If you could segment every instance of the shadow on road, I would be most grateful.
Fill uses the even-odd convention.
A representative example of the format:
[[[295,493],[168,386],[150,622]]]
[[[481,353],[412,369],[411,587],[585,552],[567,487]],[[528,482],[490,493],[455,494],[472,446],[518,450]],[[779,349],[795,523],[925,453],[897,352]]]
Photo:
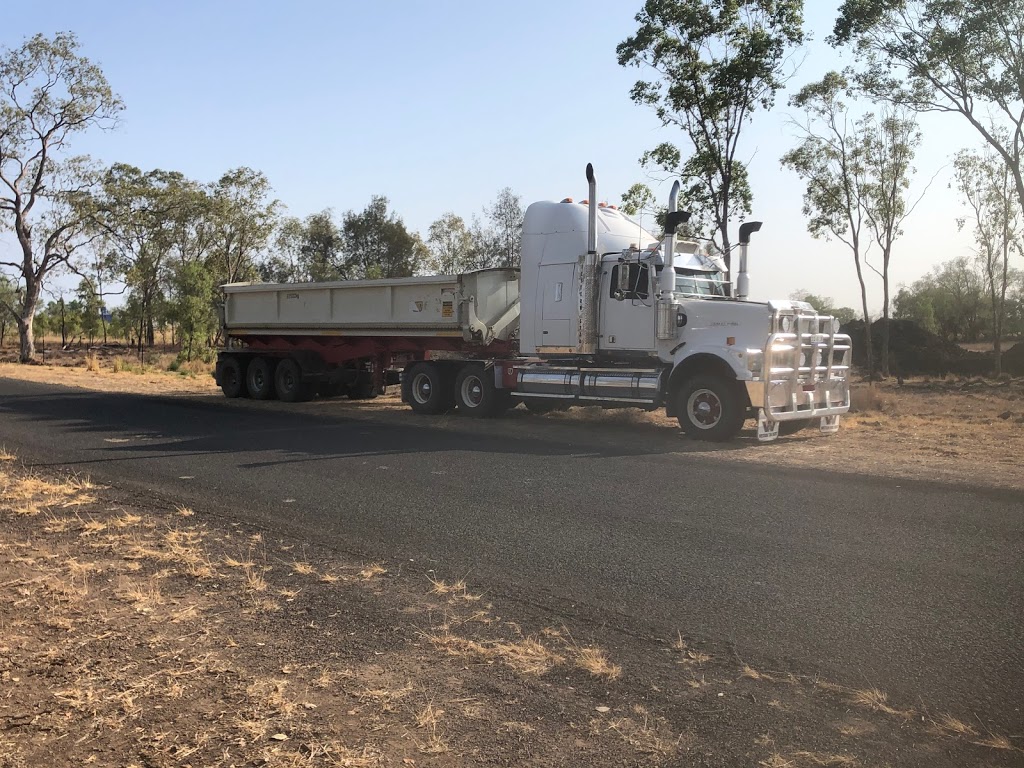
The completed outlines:
[[[469,452],[576,458],[589,457],[613,458],[684,452],[720,452],[745,447],[749,439],[727,444],[694,443],[673,430],[630,425],[574,424],[557,423],[532,417],[481,422],[458,416],[418,417],[400,411],[342,413],[340,407],[325,415],[323,407],[294,406],[278,403],[226,402],[218,398],[157,397],[117,393],[63,392],[47,394],[4,396],[0,409],[19,418],[60,423],[63,430],[74,433],[129,432],[132,437],[112,438],[93,449],[104,456],[81,461],[77,464],[215,454],[275,453],[278,457],[238,464],[247,469],[347,458],[419,453]]]

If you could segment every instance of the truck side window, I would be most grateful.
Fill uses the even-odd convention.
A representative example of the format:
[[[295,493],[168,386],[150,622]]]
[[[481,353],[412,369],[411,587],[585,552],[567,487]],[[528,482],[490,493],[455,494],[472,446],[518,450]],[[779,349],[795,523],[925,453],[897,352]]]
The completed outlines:
[[[649,296],[649,271],[648,266],[635,263],[631,263],[627,265],[617,265],[612,268],[610,283],[610,298],[616,298],[619,274],[620,269],[624,266],[629,269],[628,284],[630,288],[624,294],[623,299],[628,300],[646,300]]]

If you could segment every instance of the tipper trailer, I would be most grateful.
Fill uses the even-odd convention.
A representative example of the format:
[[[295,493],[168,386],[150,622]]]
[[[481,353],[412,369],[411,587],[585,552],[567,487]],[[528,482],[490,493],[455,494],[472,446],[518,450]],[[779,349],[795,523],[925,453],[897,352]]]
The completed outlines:
[[[665,409],[691,437],[723,441],[736,435],[747,417],[757,418],[759,439],[766,441],[816,422],[823,433],[836,432],[840,415],[849,411],[851,344],[836,320],[799,301],[748,301],[747,249],[759,222],[740,225],[739,271],[733,286],[719,260],[700,252],[699,244],[676,235],[690,214],[677,210],[678,182],[672,188],[664,235],[659,240],[613,206],[598,204],[593,169],[588,164],[589,200],[533,203],[525,213],[520,269],[486,269],[458,275],[295,284],[231,284],[224,286],[224,350],[219,353],[215,376],[226,396],[299,401],[320,394],[367,398],[400,381],[403,399],[417,414],[437,414],[455,409],[472,416],[496,416],[521,400],[534,411],[581,405]]]

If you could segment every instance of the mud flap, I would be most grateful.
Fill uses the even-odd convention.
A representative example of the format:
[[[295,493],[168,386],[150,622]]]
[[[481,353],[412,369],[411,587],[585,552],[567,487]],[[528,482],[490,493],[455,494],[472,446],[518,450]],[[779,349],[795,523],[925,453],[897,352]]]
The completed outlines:
[[[770,442],[775,440],[779,434],[779,422],[769,420],[766,415],[764,409],[759,409],[757,423],[757,437],[759,442]]]
[[[834,415],[821,417],[820,422],[820,432],[823,434],[834,434],[838,432],[839,428],[840,417],[838,413]]]

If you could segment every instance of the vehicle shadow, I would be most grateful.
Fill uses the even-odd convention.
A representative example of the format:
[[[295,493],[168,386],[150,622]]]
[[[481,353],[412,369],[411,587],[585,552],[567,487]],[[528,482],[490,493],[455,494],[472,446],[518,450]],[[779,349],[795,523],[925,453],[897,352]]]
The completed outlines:
[[[675,430],[661,425],[605,424],[590,421],[562,422],[517,411],[508,419],[474,420],[456,415],[417,417],[403,410],[344,409],[344,404],[315,403],[292,405],[274,402],[226,401],[217,397],[172,397],[96,392],[61,392],[5,397],[0,404],[0,413],[7,418],[50,423],[71,434],[122,434],[116,438],[107,437],[87,450],[98,455],[76,463],[157,459],[171,455],[266,454],[265,458],[239,463],[238,467],[253,469],[284,464],[418,453],[488,453],[577,458],[593,457],[610,458],[678,453],[714,453],[734,451],[757,443],[749,435],[725,444],[694,442]]]

